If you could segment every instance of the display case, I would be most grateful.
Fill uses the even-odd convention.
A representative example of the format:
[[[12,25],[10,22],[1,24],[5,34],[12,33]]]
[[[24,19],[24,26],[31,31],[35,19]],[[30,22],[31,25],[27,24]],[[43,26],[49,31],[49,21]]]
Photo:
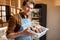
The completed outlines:
[[[46,24],[47,24],[47,4],[41,3],[41,4],[35,4],[34,9],[39,9],[39,10],[35,10],[38,11],[37,13],[38,13],[39,16],[37,17],[34,16],[34,17],[31,18],[35,20],[36,19],[36,20],[39,20],[39,23],[41,26],[46,27]],[[41,38],[39,38],[39,40],[46,40],[46,35],[42,36]],[[36,14],[36,15],[38,15]],[[35,14],[35,13],[34,13]],[[34,17],[35,17],[35,18]],[[36,21],[35,22],[36,22]]]
[[[40,24],[39,16],[40,12],[38,11],[41,9],[35,8],[34,8],[31,15],[32,15],[32,22],[38,24]]]

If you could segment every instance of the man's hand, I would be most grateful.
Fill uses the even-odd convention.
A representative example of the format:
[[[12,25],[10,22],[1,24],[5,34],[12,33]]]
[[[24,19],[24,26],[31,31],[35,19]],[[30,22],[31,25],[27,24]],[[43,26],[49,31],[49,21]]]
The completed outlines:
[[[27,31],[28,29],[29,28],[26,29],[22,32],[26,35],[33,36],[33,33]]]

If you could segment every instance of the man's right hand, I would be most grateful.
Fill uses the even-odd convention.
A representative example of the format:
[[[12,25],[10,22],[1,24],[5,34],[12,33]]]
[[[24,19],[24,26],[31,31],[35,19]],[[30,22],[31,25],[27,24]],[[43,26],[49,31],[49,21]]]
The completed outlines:
[[[27,31],[28,29],[28,28],[24,30],[23,33],[23,34],[31,36],[33,36],[33,33]]]

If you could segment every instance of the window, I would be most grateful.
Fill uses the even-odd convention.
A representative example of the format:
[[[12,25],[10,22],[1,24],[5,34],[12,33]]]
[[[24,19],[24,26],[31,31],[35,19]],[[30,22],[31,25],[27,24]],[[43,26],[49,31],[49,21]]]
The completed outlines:
[[[2,21],[5,22],[6,22],[6,6],[4,6],[0,5],[0,19],[4,20]]]

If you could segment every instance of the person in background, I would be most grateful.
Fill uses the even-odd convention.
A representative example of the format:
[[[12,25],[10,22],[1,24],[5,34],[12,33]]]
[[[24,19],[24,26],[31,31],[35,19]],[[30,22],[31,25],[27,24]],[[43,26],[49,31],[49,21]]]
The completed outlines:
[[[31,37],[33,34],[30,32],[27,31],[29,26],[30,27],[31,26],[31,20],[29,16],[30,16],[30,14],[34,6],[34,2],[29,0],[24,0],[23,4],[22,4],[22,9],[20,10],[19,14],[16,14],[16,15],[12,16],[10,18],[8,22],[9,22],[8,28],[6,33],[7,38],[14,38],[15,40],[33,40],[32,37]],[[26,27],[27,29],[25,29]],[[25,30],[24,29],[25,29]]]

